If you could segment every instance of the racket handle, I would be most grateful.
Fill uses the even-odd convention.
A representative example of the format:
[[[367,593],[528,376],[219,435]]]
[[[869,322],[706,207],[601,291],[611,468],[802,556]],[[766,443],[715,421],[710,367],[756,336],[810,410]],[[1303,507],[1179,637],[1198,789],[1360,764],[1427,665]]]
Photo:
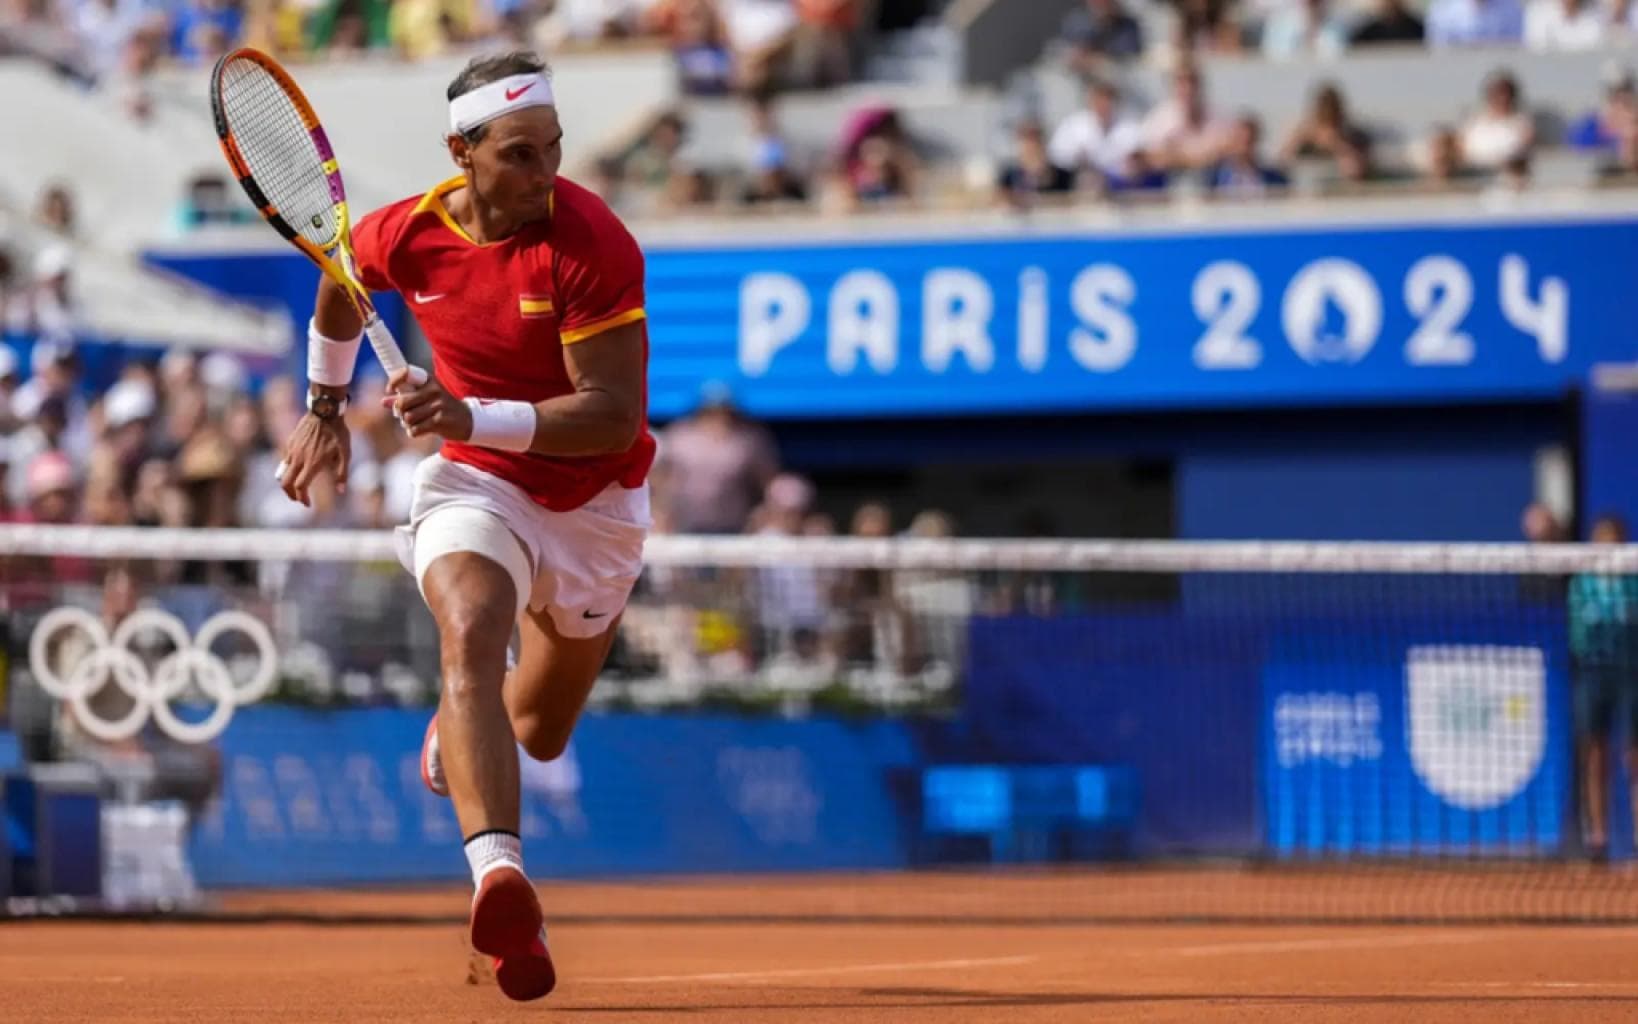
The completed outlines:
[[[365,322],[364,330],[378,359],[389,374],[408,368],[411,384],[417,386],[427,381],[427,374],[423,369],[407,365],[407,360],[390,331],[377,315],[372,312]]]

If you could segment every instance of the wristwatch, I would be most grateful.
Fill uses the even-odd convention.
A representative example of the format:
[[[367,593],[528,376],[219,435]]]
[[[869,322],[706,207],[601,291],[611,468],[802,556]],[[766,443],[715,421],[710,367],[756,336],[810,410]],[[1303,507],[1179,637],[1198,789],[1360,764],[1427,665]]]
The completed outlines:
[[[317,393],[309,391],[306,400],[306,408],[313,415],[322,420],[329,420],[339,417],[344,414],[348,406],[348,400],[345,396],[339,398],[326,393]]]

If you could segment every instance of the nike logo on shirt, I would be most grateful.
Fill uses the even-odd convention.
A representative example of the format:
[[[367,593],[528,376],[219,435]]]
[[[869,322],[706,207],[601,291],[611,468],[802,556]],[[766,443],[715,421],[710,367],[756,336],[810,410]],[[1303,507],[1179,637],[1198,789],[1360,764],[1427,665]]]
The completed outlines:
[[[418,304],[424,304],[439,300],[444,297],[448,293],[440,293],[428,295],[424,295],[417,290],[413,295],[414,301]]]

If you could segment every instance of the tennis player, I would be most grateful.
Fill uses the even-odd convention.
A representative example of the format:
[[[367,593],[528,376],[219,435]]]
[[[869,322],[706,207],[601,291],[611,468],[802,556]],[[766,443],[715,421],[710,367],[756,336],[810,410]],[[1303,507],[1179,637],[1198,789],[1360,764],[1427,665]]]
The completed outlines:
[[[398,531],[400,555],[413,572],[439,629],[444,687],[422,750],[423,779],[434,792],[453,798],[475,884],[469,931],[473,948],[495,958],[498,983],[513,1000],[540,998],[556,985],[537,894],[525,874],[519,835],[519,744],[532,757],[547,761],[561,754],[603,664],[640,566],[650,518],[646,478],[657,448],[646,426],[647,341],[642,254],[628,230],[596,195],[559,175],[563,136],[545,64],[522,52],[475,59],[450,84],[448,149],[460,175],[361,219],[353,233],[360,278],[365,287],[402,293],[431,344],[435,372],[419,387],[403,371],[390,379],[387,401],[411,437],[438,434],[445,444],[418,468],[410,523]],[[350,450],[344,422],[346,390],[314,383],[305,416],[290,438],[283,489],[305,504],[315,475],[330,470],[344,487]],[[350,380],[363,325],[342,289],[322,278],[308,344],[312,380]],[[507,651],[516,624],[520,637],[514,666]]]

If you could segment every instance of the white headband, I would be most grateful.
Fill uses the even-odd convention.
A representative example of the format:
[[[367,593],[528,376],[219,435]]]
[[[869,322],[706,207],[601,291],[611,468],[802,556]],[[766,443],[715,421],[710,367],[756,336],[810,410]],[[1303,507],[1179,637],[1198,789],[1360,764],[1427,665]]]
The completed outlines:
[[[450,102],[450,128],[453,133],[462,134],[506,114],[529,107],[553,105],[554,99],[549,80],[543,74],[529,73],[513,76],[487,84],[457,97]]]

